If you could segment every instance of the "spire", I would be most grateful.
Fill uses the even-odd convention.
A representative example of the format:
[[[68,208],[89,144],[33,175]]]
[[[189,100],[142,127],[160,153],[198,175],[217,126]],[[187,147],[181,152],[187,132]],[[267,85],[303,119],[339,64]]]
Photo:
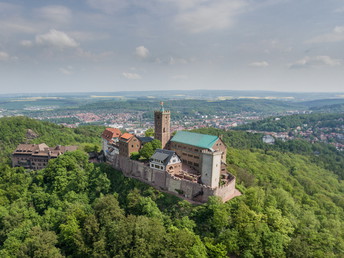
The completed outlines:
[[[160,111],[163,112],[164,112],[164,108],[163,104],[165,103],[161,102],[160,103],[161,107]]]

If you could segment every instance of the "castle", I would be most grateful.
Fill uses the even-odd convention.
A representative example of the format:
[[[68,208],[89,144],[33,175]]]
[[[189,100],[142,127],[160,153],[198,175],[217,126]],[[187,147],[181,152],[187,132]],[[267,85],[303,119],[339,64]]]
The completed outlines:
[[[160,109],[154,112],[154,127],[155,131],[154,138],[161,141],[162,148],[155,150],[148,163],[130,159],[131,154],[138,151],[147,143],[153,140],[153,138],[147,137],[140,137],[127,133],[118,136],[118,131],[110,128],[106,129],[102,135],[103,141],[103,150],[107,160],[113,167],[122,171],[125,176],[132,177],[149,184],[158,189],[175,194],[192,201],[199,202],[206,202],[210,196],[219,196],[224,202],[240,194],[235,188],[235,177],[226,170],[226,147],[224,143],[218,136],[208,135],[184,131],[178,131],[175,135],[171,137],[170,124],[171,111],[166,111],[162,102]]]
[[[78,146],[63,146],[59,145],[55,147],[49,147],[44,143],[39,144],[19,144],[16,148],[12,154],[12,167],[23,167],[26,169],[40,170],[46,167],[50,159],[53,159],[69,151],[73,151],[77,150]]]

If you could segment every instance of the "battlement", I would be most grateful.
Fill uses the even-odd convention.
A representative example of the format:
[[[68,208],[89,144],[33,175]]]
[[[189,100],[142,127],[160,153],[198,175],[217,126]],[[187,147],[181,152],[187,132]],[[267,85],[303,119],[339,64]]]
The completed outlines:
[[[157,110],[153,112],[156,114],[162,114],[160,113],[165,114],[170,114],[170,110],[166,110],[160,111],[162,110]]]
[[[203,150],[200,152],[206,154],[211,155],[216,154],[220,154],[222,153],[218,150]]]
[[[141,162],[132,160],[128,157],[120,156],[115,154],[111,164],[114,168],[120,170],[125,176],[135,178],[156,188],[178,196],[190,201],[201,203],[207,202],[210,196],[218,196],[224,202],[236,196],[234,192],[238,192],[235,188],[235,178],[233,175],[229,175],[227,182],[223,185],[214,187],[197,182],[198,177],[193,177],[187,174],[180,176],[174,175],[167,172],[154,169]]]

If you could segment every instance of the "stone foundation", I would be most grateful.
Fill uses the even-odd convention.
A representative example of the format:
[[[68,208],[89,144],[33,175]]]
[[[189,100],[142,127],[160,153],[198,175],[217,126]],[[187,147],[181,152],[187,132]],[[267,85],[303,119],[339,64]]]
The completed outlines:
[[[146,164],[130,159],[130,158],[118,155],[114,155],[112,166],[116,169],[122,171],[123,174],[128,177],[135,178],[156,188],[159,190],[163,190],[196,202],[202,203],[207,202],[210,196],[218,196],[225,202],[236,196],[241,195],[235,188],[235,177],[231,176],[227,184],[214,188],[174,176],[165,171],[158,170],[150,167]]]

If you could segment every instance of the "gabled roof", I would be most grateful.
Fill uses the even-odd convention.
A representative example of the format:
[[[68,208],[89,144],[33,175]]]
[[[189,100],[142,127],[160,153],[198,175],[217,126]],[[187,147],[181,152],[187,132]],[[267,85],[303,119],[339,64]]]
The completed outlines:
[[[117,128],[107,128],[103,131],[102,136],[102,138],[106,139],[107,141],[111,141],[113,137],[114,138],[117,138],[121,136],[121,131]]]
[[[169,163],[171,158],[175,155],[177,154],[173,151],[162,149],[156,149],[155,153],[152,155],[151,159],[161,161],[165,166]]]
[[[133,137],[134,137],[134,135],[129,133],[123,133],[125,134],[121,135],[120,140],[127,142]]]
[[[143,144],[150,142],[154,140],[152,137],[141,137],[137,136],[138,140]]]
[[[192,132],[182,131],[178,131],[175,136],[174,135],[170,142],[176,142],[194,146],[202,148],[208,149],[212,148],[215,143],[219,138],[218,136],[209,135],[196,133]]]
[[[59,146],[49,148],[45,143],[40,143],[42,144],[19,144],[16,149],[13,153],[13,155],[22,154],[34,156],[40,156],[55,157],[68,151],[73,151],[77,150],[78,146],[63,146],[57,145]]]

